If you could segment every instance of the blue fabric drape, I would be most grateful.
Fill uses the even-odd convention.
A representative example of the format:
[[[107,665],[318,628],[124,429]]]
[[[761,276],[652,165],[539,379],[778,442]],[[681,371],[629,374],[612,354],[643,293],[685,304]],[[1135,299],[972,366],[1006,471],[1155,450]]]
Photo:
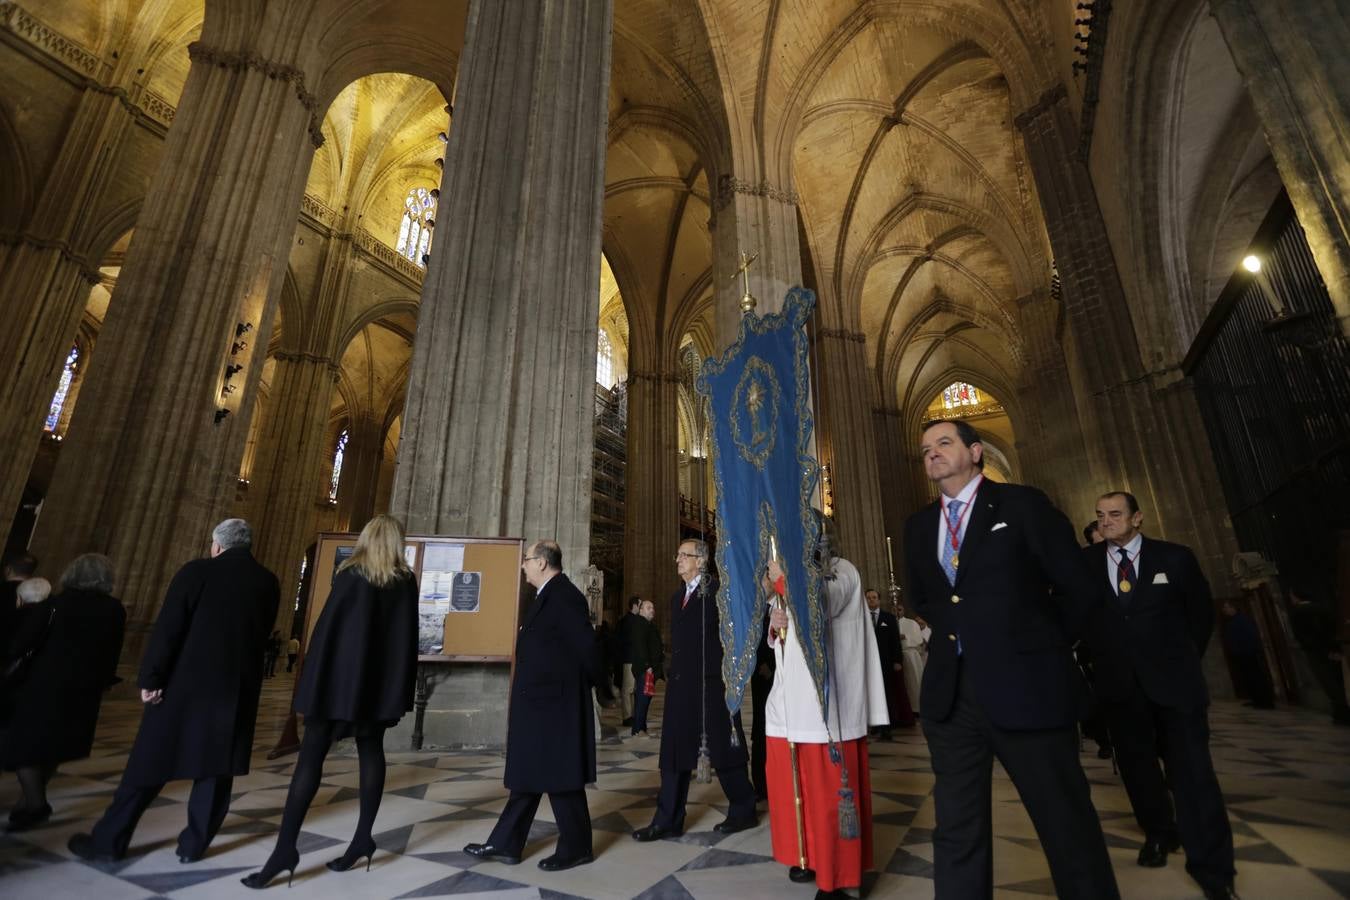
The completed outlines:
[[[817,461],[808,453],[812,425],[808,348],[805,324],[816,302],[813,294],[803,288],[791,289],[781,313],[758,316],[752,313],[742,318],[737,340],[720,359],[707,360],[697,381],[698,391],[709,399],[712,462],[717,494],[718,522],[716,560],[721,576],[718,596],[726,705],[730,714],[738,709],[753,669],[767,605],[761,582],[769,557],[771,536],[775,539],[795,620],[806,627],[794,629],[811,670],[822,712],[826,710],[827,663],[820,572],[814,560],[818,528],[810,503],[817,481]]]

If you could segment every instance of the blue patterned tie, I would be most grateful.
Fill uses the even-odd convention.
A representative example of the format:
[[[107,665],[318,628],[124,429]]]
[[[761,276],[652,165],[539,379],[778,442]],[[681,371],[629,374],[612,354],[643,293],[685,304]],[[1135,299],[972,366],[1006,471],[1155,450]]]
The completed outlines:
[[[943,550],[941,558],[941,565],[950,583],[955,584],[957,568],[952,560],[957,556],[958,548],[953,546],[950,529],[952,522],[961,523],[960,511],[964,501],[954,500],[949,501],[947,508],[947,521],[944,526],[949,530],[943,541]]]

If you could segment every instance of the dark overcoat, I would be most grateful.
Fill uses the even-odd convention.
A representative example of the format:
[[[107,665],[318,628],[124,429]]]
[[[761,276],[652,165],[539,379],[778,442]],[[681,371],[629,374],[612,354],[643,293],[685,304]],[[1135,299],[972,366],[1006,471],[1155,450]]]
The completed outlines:
[[[912,606],[933,628],[921,688],[922,718],[945,721],[954,705],[958,677],[971,679],[976,698],[995,726],[1012,731],[1072,727],[1087,704],[1087,688],[1070,649],[1076,639],[1090,640],[1097,660],[1119,648],[1111,639],[1113,627],[1105,577],[1092,578],[1069,520],[1036,488],[984,480],[977,490],[967,523],[955,584],[948,582],[937,553],[941,513],[938,500],[909,518],[905,533],[905,553]]]
[[[705,726],[710,759],[715,768],[724,769],[747,765],[746,743],[739,711],[730,718],[725,704],[716,580],[704,574],[687,606],[683,604],[685,590],[683,586],[672,595],[670,655],[660,749],[659,767],[667,771],[687,771],[697,767],[702,732]],[[737,742],[732,744],[733,726]]]
[[[182,567],[172,579],[144,654],[138,680],[142,690],[163,690],[162,702],[146,706],[124,778],[129,785],[150,786],[172,780],[248,774],[262,681],[262,652],[279,606],[279,585],[276,576],[256,561],[247,547],[236,547],[211,558],[193,560]]]
[[[518,633],[510,698],[504,783],[509,790],[530,793],[556,793],[579,790],[596,780],[596,764],[592,686],[601,682],[600,664],[584,595],[560,572],[542,587],[526,613]]]
[[[305,651],[294,703],[295,711],[307,717],[364,725],[392,725],[413,707],[418,651],[418,589],[411,573],[381,588],[371,583],[353,567],[337,574]]]
[[[95,591],[67,590],[34,608],[13,644],[17,653],[35,645],[36,649],[23,682],[15,687],[13,712],[0,755],[0,765],[7,769],[54,764],[84,758],[90,755],[103,694],[114,681],[127,616],[120,600]]]
[[[1090,570],[1120,613],[1123,653],[1094,660],[1094,687],[1103,700],[1125,700],[1136,679],[1151,702],[1169,708],[1193,709],[1208,705],[1208,691],[1200,662],[1215,627],[1215,613],[1210,588],[1192,551],[1181,545],[1144,537],[1139,553],[1136,588],[1122,598],[1111,588],[1106,559],[1107,541],[1081,550]]]

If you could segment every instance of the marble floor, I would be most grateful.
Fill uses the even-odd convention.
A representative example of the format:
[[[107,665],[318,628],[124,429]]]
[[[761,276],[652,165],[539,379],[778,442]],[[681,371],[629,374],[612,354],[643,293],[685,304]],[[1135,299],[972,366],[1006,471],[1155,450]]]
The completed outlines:
[[[323,865],[342,851],[356,818],[356,760],[350,743],[336,747],[301,839],[302,862],[292,888],[274,886],[286,899],[483,896],[498,900],[525,898],[811,898],[815,887],[790,884],[784,868],[771,859],[768,825],[725,837],[711,830],[726,812],[717,784],[693,786],[687,833],[681,838],[638,845],[627,833],[650,822],[658,780],[656,738],[618,738],[617,713],[606,710],[597,784],[588,793],[598,859],[592,865],[548,875],[534,864],[552,851],[553,823],[545,800],[521,865],[486,864],[460,852],[466,842],[484,840],[505,799],[502,753],[488,752],[390,752],[386,796],[375,828],[380,851],[371,870],[334,874]],[[232,808],[221,833],[202,863],[180,865],[174,851],[174,837],[184,825],[188,783],[172,784],[146,814],[125,861],[94,865],[72,858],[65,845],[70,834],[89,829],[116,785],[140,716],[129,689],[106,702],[92,758],[62,767],[50,790],[54,816],[42,829],[0,837],[0,898],[111,900],[168,897],[207,900],[248,894],[237,880],[264,862],[279,820],[293,759],[266,760],[284,719],[292,686],[288,675],[267,682],[252,773],[236,780]],[[1300,710],[1252,711],[1230,702],[1212,709],[1213,753],[1229,807],[1237,848],[1238,890],[1245,899],[1311,900],[1350,896],[1350,729],[1332,727],[1326,716]],[[932,898],[933,777],[924,740],[917,729],[871,746],[876,874],[869,875],[862,894],[869,898]],[[1198,898],[1178,855],[1164,869],[1144,870],[1133,863],[1141,838],[1111,765],[1085,751],[1083,758],[1125,898]],[[995,768],[994,809],[996,897],[1053,894],[1043,854],[1013,785]],[[0,810],[13,804],[18,788],[7,775],[0,783]]]

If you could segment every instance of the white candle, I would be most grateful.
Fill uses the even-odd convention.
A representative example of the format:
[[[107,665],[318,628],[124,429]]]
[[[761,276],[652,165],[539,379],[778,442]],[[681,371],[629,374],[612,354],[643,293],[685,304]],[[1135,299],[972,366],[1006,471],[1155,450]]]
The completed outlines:
[[[771,559],[776,560],[778,559],[778,555],[776,547],[776,541],[773,535],[770,535],[770,553]]]
[[[888,557],[888,571],[893,576],[894,572],[894,568],[892,552],[892,540],[890,536],[886,536],[886,542]]]

